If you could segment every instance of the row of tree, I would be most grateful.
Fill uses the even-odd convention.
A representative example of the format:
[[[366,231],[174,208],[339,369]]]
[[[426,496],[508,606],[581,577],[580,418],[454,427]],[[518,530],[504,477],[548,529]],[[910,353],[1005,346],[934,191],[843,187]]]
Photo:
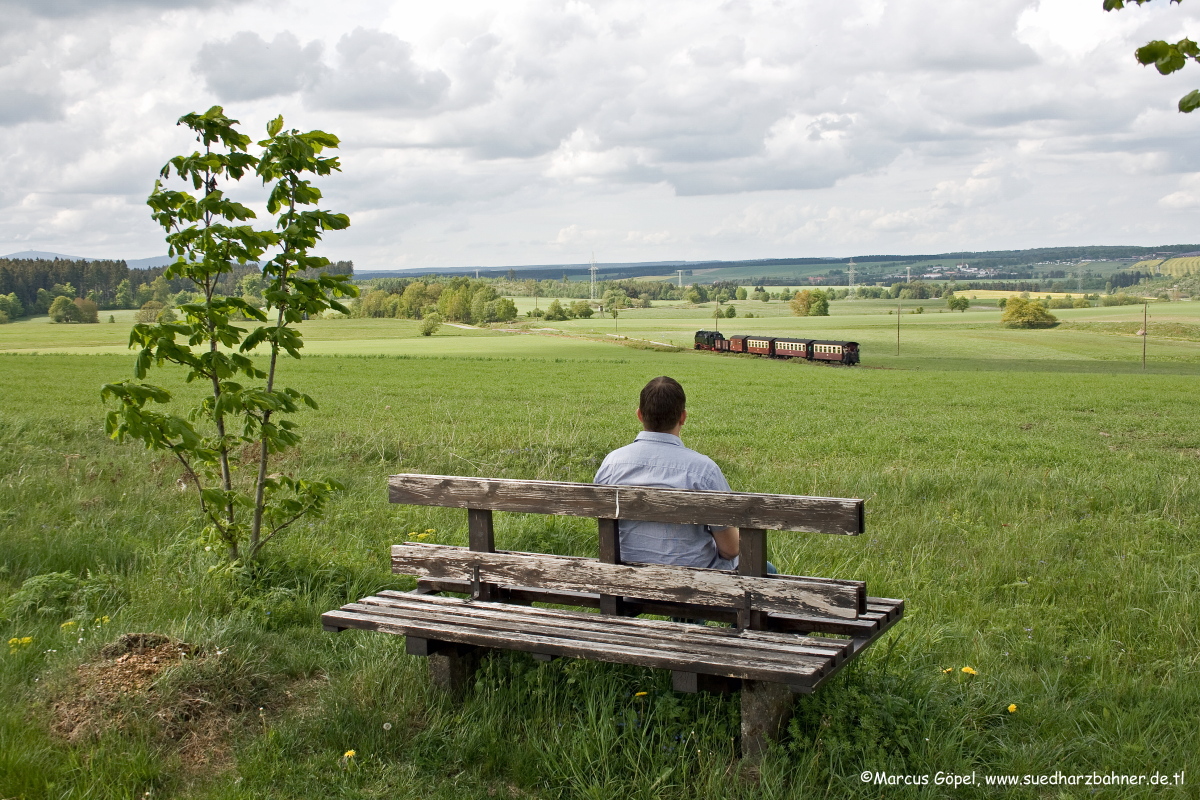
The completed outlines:
[[[6,295],[0,295],[0,324],[6,324],[14,319],[25,315],[25,309],[24,305],[14,292]]]
[[[92,261],[61,259],[0,259],[0,297],[6,298],[0,309],[10,319],[26,315],[48,314],[56,298],[65,297],[69,301],[83,299],[95,304],[98,309],[142,308],[147,302],[154,301],[168,305],[194,300],[194,285],[182,278],[167,279],[164,274],[167,268],[130,269],[124,261]],[[244,280],[262,287],[260,268],[256,263],[234,264],[230,271],[221,275],[218,290],[222,295],[242,295]],[[353,261],[340,261],[318,271],[330,274],[353,274]],[[316,277],[315,271],[301,271],[301,277]],[[15,298],[19,305],[14,304],[10,298]]]
[[[422,319],[437,313],[439,319],[472,324],[515,320],[518,314],[516,307],[512,300],[498,295],[494,281],[472,280],[465,277],[455,277],[444,283],[402,279],[386,279],[375,282],[373,289],[361,297],[354,309],[356,316],[413,319]]]
[[[146,282],[152,281],[156,275],[143,270],[130,270],[124,261],[103,260],[93,261],[58,259],[15,259],[1,258],[0,263],[0,294],[16,294],[27,310],[37,308],[39,313],[47,313],[50,304],[56,295],[52,295],[46,304],[38,309],[39,291],[50,292],[56,285],[74,287],[77,296],[90,299],[98,304],[111,303],[121,282],[142,283],[137,279],[144,276]]]
[[[98,307],[93,301],[83,298],[69,299],[63,295],[55,298],[48,311],[51,320],[56,323],[99,323]]]
[[[829,316],[829,297],[828,293],[820,289],[811,290],[805,289],[796,292],[790,302],[793,314],[797,316]]]

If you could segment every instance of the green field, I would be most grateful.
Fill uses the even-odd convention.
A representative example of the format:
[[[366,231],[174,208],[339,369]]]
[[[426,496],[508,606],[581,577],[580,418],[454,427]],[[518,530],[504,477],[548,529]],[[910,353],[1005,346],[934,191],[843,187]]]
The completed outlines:
[[[1186,773],[1186,785],[1200,781],[1200,641],[1199,483],[1200,423],[1192,403],[1200,362],[1200,303],[1152,304],[1147,369],[1143,373],[1140,306],[1055,311],[1064,324],[1043,332],[1004,330],[994,306],[943,314],[944,300],[904,301],[898,354],[892,301],[836,301],[828,318],[791,318],[784,303],[734,302],[762,318],[720,319],[720,330],[853,339],[862,343],[863,366],[847,368],[658,348],[647,341],[690,347],[692,331],[711,326],[711,306],[624,310],[612,318],[511,326],[516,332],[445,327],[427,339],[405,320],[317,320],[302,324],[309,356],[285,365],[284,383],[312,393],[322,408],[297,415],[306,441],[277,466],[281,471],[338,478],[348,486],[326,515],[268,547],[266,562],[253,568],[227,568],[202,540],[192,497],[176,488],[181,471],[169,459],[104,439],[99,385],[129,376],[133,359],[123,348],[132,312],[116,312],[117,324],[51,325],[43,318],[0,326],[0,597],[8,598],[0,656],[0,797],[775,798],[924,798],[1193,797],[1194,787],[879,787],[860,782],[860,773],[1005,775]],[[826,688],[799,700],[786,738],[754,768],[734,759],[737,698],[673,695],[666,672],[562,660],[543,665],[515,653],[494,657],[461,705],[429,689],[422,659],[406,656],[399,636],[320,632],[319,613],[382,588],[413,585],[388,571],[387,546],[428,529],[434,542],[465,544],[465,514],[387,504],[386,475],[413,472],[588,481],[606,452],[632,439],[637,390],[659,373],[677,377],[689,391],[688,445],[716,458],[735,490],[866,498],[868,532],[859,538],[774,533],[770,557],[786,572],[866,580],[871,594],[907,599],[907,618]],[[141,689],[110,698],[90,679],[104,644],[127,632],[160,632],[197,646],[197,654]],[[498,546],[594,556],[596,529],[585,520],[498,515]],[[18,607],[11,599],[28,577],[61,571],[83,578],[82,606]]]

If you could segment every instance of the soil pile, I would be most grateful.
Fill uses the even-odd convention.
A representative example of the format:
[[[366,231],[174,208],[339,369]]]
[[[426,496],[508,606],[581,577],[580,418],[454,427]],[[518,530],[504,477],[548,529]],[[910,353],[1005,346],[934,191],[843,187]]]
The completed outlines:
[[[194,646],[154,633],[129,633],[106,645],[101,651],[102,661],[82,664],[77,669],[77,682],[52,704],[54,731],[71,741],[94,737],[106,729],[125,726],[131,716],[157,705],[155,682],[164,671],[187,658],[203,657]],[[163,708],[154,715],[161,717]],[[163,731],[171,736],[172,730]]]

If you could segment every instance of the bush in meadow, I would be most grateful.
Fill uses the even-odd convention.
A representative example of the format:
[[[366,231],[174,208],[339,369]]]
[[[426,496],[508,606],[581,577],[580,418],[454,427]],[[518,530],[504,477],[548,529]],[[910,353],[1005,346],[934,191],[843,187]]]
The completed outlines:
[[[1000,322],[1007,327],[1014,328],[1046,328],[1053,327],[1058,324],[1058,319],[1038,302],[1018,297],[1010,297],[1006,303]]]

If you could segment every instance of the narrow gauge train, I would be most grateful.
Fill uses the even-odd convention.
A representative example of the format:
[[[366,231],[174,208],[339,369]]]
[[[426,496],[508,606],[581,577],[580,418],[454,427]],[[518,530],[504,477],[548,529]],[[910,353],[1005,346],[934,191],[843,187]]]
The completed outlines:
[[[727,338],[720,332],[700,330],[695,333],[695,349],[727,352],[748,353],[777,358],[802,358],[807,360],[839,363],[850,365],[859,364],[859,346],[857,342],[772,337],[760,335],[734,335]]]

